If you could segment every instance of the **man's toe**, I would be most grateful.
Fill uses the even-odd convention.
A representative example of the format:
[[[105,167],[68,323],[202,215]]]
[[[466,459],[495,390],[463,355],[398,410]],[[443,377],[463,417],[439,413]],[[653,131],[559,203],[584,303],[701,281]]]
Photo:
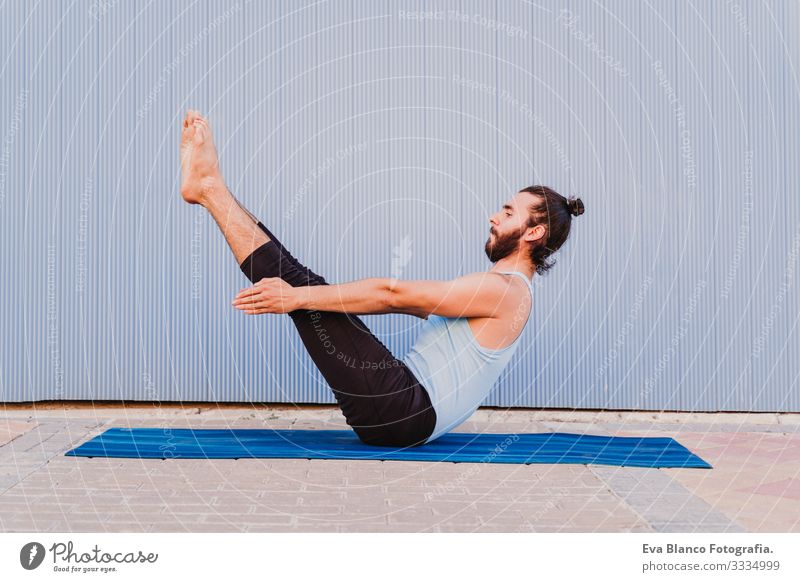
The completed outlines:
[[[196,117],[197,117],[197,113],[195,110],[189,109],[188,109],[185,116],[184,121],[184,127],[187,127],[191,125]]]
[[[193,141],[198,145],[202,144],[205,138],[204,129],[203,125],[195,125],[194,130]]]

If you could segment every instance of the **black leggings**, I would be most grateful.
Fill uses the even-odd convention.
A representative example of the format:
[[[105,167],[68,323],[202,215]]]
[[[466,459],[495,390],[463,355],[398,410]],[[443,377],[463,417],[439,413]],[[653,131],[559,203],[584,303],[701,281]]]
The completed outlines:
[[[309,354],[332,389],[347,423],[363,443],[380,446],[405,447],[422,444],[434,431],[436,416],[426,391],[405,363],[395,357],[357,316],[347,313],[299,309],[289,313]],[[279,277],[294,287],[328,284],[323,278],[298,262],[268,229],[259,221],[259,226],[271,240],[258,248],[239,266],[253,284],[263,278]]]

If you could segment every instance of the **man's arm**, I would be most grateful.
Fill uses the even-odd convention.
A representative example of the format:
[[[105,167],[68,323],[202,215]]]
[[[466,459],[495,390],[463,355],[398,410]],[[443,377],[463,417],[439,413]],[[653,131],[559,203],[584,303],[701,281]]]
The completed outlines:
[[[265,278],[239,293],[233,301],[234,307],[252,315],[267,313],[286,313],[299,309],[365,314],[401,313],[427,318],[430,313],[447,317],[494,317],[503,302],[514,301],[516,294],[509,292],[508,282],[497,275],[484,272],[471,274],[448,281],[402,280],[383,278],[369,278],[342,284],[293,287],[279,278]]]
[[[366,279],[338,285],[310,286],[297,288],[299,293],[298,304],[303,309],[368,314],[403,313],[427,319],[430,313],[447,317],[494,317],[503,299],[509,298],[508,283],[495,274],[475,273],[447,281],[403,280],[380,278]]]

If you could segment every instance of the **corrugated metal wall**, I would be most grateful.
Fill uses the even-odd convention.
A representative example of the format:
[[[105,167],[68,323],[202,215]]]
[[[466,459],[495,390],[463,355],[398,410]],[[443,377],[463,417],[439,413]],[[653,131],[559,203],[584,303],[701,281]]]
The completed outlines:
[[[490,214],[519,188],[539,182],[584,199],[587,208],[551,275],[535,278],[535,312],[517,355],[488,404],[511,406],[640,409],[798,411],[800,201],[798,195],[799,8],[797,2],[436,2],[250,2],[93,0],[68,2],[4,3],[0,7],[0,223],[2,290],[0,301],[0,400],[87,399],[335,402],[285,316],[246,317],[229,307],[232,296],[247,283],[211,218],[180,200],[177,143],[181,118],[190,106],[210,115],[231,190],[303,261],[334,283],[372,276],[442,279],[489,268],[483,250]],[[364,320],[398,356],[408,350],[422,322],[414,317],[365,315]]]

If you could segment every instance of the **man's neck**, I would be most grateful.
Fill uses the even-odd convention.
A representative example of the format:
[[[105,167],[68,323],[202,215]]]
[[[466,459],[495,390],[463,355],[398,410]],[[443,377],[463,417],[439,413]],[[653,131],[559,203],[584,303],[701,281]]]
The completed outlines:
[[[508,257],[496,262],[488,272],[513,271],[517,271],[523,273],[528,279],[532,279],[535,270],[530,264],[529,262],[519,257]]]

